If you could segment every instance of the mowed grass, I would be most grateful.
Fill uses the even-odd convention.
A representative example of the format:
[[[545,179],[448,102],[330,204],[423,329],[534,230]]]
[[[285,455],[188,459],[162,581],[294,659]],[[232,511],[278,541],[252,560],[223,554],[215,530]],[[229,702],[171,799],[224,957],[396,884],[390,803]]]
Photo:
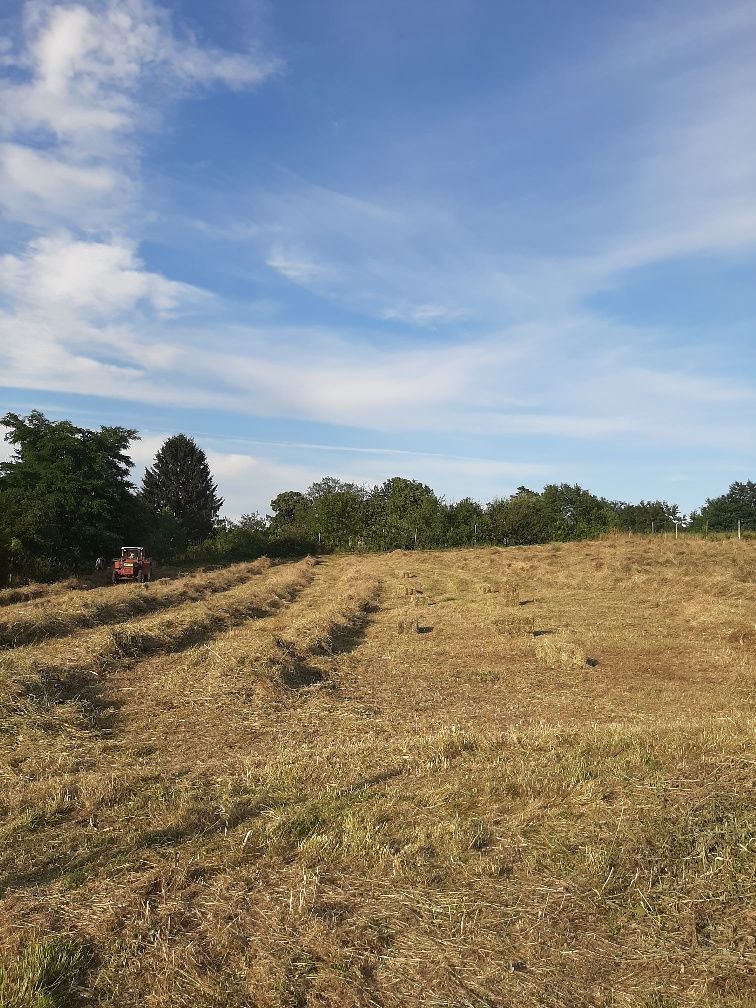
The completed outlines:
[[[224,591],[193,606],[177,605],[173,647],[167,607],[159,614],[160,646],[97,665],[99,716],[93,720],[85,691],[13,704],[11,687],[2,717],[3,824],[0,828],[0,1005],[7,1008],[95,1004],[113,1006],[487,1006],[642,1006],[652,1008],[755,1006],[756,866],[753,713],[756,642],[756,548],[751,544],[633,537],[541,547],[329,558],[317,564],[276,568],[233,588],[222,619]],[[46,669],[59,640],[16,650],[25,665]],[[70,637],[102,646],[103,628]],[[185,627],[196,610],[203,631],[193,640]],[[10,650],[3,657],[2,674],[14,683]]]
[[[226,590],[270,569],[270,562],[266,557],[252,562],[236,564],[221,571],[201,571],[181,578],[165,579],[142,585],[122,585],[96,591],[64,591],[50,596],[43,602],[37,601],[18,603],[0,611],[0,649],[38,642],[50,637],[70,635],[80,628],[123,622],[135,617],[207,597],[219,590]]]

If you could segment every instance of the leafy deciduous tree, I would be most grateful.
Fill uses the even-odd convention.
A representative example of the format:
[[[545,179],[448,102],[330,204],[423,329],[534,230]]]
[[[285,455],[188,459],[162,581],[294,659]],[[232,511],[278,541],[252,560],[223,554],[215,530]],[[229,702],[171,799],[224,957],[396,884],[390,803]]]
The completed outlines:
[[[118,427],[101,427],[98,431],[80,428],[67,421],[51,422],[38,410],[24,417],[9,412],[0,421],[7,429],[5,437],[15,448],[13,459],[0,465],[0,500],[4,538],[17,540],[15,551],[21,566],[36,576],[52,576],[90,562],[98,555],[111,553],[120,546],[131,516],[131,485],[127,477],[132,464],[126,452],[131,441],[137,438],[136,431]]]
[[[731,531],[736,529],[740,520],[742,531],[756,531],[756,483],[751,481],[731,483],[727,493],[716,498],[708,499],[701,510],[699,520],[701,524],[707,523],[711,531]]]

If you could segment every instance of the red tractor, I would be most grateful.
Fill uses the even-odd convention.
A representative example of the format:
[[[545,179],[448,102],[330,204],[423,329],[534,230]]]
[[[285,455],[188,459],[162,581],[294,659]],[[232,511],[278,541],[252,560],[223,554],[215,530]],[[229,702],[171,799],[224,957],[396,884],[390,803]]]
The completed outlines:
[[[121,550],[121,557],[113,560],[112,583],[116,584],[122,581],[135,581],[139,583],[147,583],[151,580],[152,568],[152,560],[146,557],[144,547],[138,546],[124,546]]]

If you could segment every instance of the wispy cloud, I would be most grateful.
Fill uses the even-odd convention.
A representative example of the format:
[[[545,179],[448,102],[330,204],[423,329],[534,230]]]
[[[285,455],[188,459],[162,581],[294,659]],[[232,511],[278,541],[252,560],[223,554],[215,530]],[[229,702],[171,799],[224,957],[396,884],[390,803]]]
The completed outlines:
[[[182,346],[143,337],[139,331],[160,324],[177,313],[207,302],[208,294],[144,266],[138,250],[143,210],[136,211],[143,130],[156,128],[169,102],[198,90],[219,87],[238,89],[256,85],[280,68],[279,61],[251,45],[244,51],[230,52],[202,44],[184,27],[175,27],[167,10],[147,0],[92,0],[64,5],[48,0],[24,3],[16,46],[6,45],[2,61],[6,72],[0,80],[0,202],[17,233],[28,235],[0,259],[0,369],[5,385],[148,398],[183,351]],[[157,382],[150,378],[152,368],[158,371]]]
[[[99,152],[108,135],[130,132],[144,119],[139,99],[151,85],[163,85],[176,93],[188,88],[217,86],[244,88],[258,83],[281,67],[278,60],[256,50],[234,53],[203,45],[184,27],[177,33],[167,10],[146,0],[113,0],[65,5],[45,0],[24,5],[23,46],[11,62],[24,79],[4,83],[3,127],[25,133],[41,128],[57,139],[86,149],[90,144]],[[154,97],[148,108],[155,109]]]
[[[48,0],[29,0],[23,5],[17,45],[8,44],[3,61],[6,71],[0,79],[0,201],[9,219],[41,229],[58,225],[98,233],[102,242],[115,232],[137,237],[143,211],[137,212],[142,131],[156,129],[171,101],[195,92],[219,87],[237,89],[252,87],[278,71],[281,62],[253,46],[235,53],[202,44],[187,28],[174,26],[168,10],[148,0],[84,0],[66,5]]]
[[[280,245],[273,245],[265,261],[266,265],[294,283],[307,286],[317,282],[322,282],[328,278],[330,271],[311,259],[291,248],[287,248]]]
[[[219,179],[201,168],[180,179],[186,204],[169,206],[192,241],[174,243],[167,260],[181,264],[193,253],[192,284],[155,266],[141,242],[146,215],[141,166],[147,133],[159,127],[172,103],[213,89],[242,90],[276,77],[280,61],[250,43],[231,53],[203,41],[150,0],[26,4],[16,43],[3,50],[6,78],[0,89],[0,200],[14,245],[0,261],[2,382],[20,387],[104,394],[123,401],[220,408],[244,415],[404,433],[432,432],[438,439],[515,443],[730,445],[746,448],[756,417],[752,378],[684,324],[676,328],[611,300],[642,272],[703,257],[744,256],[756,248],[756,18],[752,4],[664,3],[644,14],[626,12],[601,21],[601,30],[516,85],[424,105],[421,130],[391,107],[385,120],[355,119],[327,141],[340,151],[255,173],[261,153]],[[232,293],[214,297],[197,286],[217,256]],[[251,320],[254,297],[272,306],[263,323]],[[158,215],[151,235],[170,246],[167,221]],[[372,455],[369,464],[342,467],[348,473],[377,474]],[[239,473],[255,463],[238,453]]]

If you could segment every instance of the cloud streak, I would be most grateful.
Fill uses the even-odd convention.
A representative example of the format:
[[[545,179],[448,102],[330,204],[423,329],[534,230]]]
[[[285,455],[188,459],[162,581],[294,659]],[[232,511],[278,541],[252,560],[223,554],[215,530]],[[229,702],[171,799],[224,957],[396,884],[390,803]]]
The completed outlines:
[[[489,446],[532,444],[639,446],[647,443],[747,449],[756,416],[752,379],[688,327],[640,316],[616,297],[645,272],[706,257],[752,256],[756,243],[756,15],[751,4],[729,3],[714,17],[705,5],[664,4],[647,17],[626,15],[542,73],[488,96],[461,94],[455,107],[429,104],[422,129],[408,128],[395,109],[385,122],[351,124],[365,152],[350,165],[342,146],[312,167],[307,149],[295,167],[274,165],[262,180],[253,157],[213,185],[213,173],[198,166],[196,188],[182,175],[184,205],[170,208],[199,250],[173,242],[159,213],[150,233],[167,246],[176,274],[151,262],[143,242],[148,214],[142,163],[147,142],[176,103],[213,91],[244,92],[281,76],[282,62],[251,42],[231,52],[209,44],[148,0],[57,3],[25,3],[17,43],[4,52],[6,75],[0,90],[0,199],[13,246],[0,260],[0,366],[6,386],[104,396],[114,400],[232,411],[240,417],[267,417],[349,428],[356,441],[363,430],[463,439],[470,452],[454,471],[485,464],[502,476]],[[180,279],[182,264],[216,264],[221,275],[239,280],[229,296]],[[270,309],[263,324],[252,316],[262,297]],[[227,465],[252,471],[244,453]],[[332,143],[349,143],[349,122]],[[359,471],[378,474],[372,460]]]

